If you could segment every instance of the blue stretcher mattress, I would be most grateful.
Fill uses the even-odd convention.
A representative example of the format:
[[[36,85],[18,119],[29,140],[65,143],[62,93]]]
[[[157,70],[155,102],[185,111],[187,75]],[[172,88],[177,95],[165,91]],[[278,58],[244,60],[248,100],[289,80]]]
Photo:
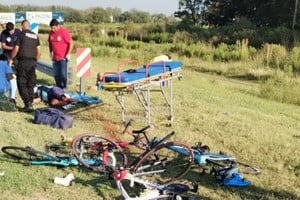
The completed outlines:
[[[136,69],[132,69],[124,71],[119,73],[113,74],[108,74],[104,76],[104,82],[107,83],[113,82],[116,83],[128,83],[133,82],[151,77],[155,77],[161,75],[165,73],[171,73],[172,71],[179,70],[182,66],[182,62],[178,61],[173,61],[169,62],[165,62],[164,66],[164,62],[154,63]],[[118,80],[120,79],[121,81]]]

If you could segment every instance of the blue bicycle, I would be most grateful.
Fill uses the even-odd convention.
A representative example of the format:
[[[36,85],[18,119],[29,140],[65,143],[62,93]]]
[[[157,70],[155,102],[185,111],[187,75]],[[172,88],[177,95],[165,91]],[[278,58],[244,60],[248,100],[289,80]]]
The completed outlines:
[[[80,164],[76,158],[71,156],[68,156],[64,154],[58,154],[60,153],[53,154],[41,151],[28,146],[27,147],[9,146],[5,146],[1,148],[2,152],[9,156],[9,157],[13,158],[26,165],[51,165],[63,167],[72,166],[76,166],[80,165]],[[104,165],[99,161],[101,160],[90,159],[86,159],[85,162],[90,164],[91,166],[95,166]],[[57,151],[58,146],[50,146],[50,150],[51,148],[55,148]]]
[[[194,163],[200,167],[203,171],[203,174],[206,170],[210,169],[210,174],[214,175],[217,180],[221,185],[228,186],[241,186],[241,187],[250,185],[250,181],[243,178],[240,174],[239,170],[240,168],[243,173],[247,173],[256,175],[260,173],[260,169],[256,167],[239,161],[234,157],[227,154],[223,152],[216,153],[210,152],[210,148],[206,145],[201,145],[203,144],[199,143],[197,145],[192,147],[193,152],[194,156]],[[180,153],[185,154],[185,152],[173,145],[172,150]]]

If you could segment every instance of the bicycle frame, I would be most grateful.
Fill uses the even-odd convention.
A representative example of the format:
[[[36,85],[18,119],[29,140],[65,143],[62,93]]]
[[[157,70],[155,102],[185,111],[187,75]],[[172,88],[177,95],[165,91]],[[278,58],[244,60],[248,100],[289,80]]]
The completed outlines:
[[[203,167],[209,164],[220,167],[225,167],[238,164],[243,166],[249,169],[252,173],[253,174],[258,174],[260,173],[260,169],[256,167],[252,166],[249,165],[242,162],[237,161],[237,159],[236,158],[232,156],[219,153],[212,153],[204,151],[202,151],[198,149],[192,148],[194,155],[194,162],[200,166]],[[174,146],[170,148],[175,151],[184,155],[185,155],[189,152],[184,151],[186,150],[176,146]],[[224,163],[229,163],[226,165],[224,165]]]
[[[137,177],[145,174],[132,174],[125,170],[119,170],[121,171],[116,171],[112,173],[112,177],[115,179],[118,190],[120,191],[122,195],[125,200],[152,200],[163,199],[172,197],[175,199],[181,199],[181,194],[191,191],[196,192],[198,189],[198,185],[194,186],[195,187],[191,190],[188,186],[181,184],[180,183],[181,188],[183,185],[184,189],[184,190],[179,192],[179,191],[176,192],[168,190],[168,186],[155,183]],[[128,193],[122,183],[123,180],[129,180],[130,182],[130,186],[133,187],[135,182],[136,183],[145,187],[147,191],[143,196],[135,197],[130,197]]]
[[[2,147],[2,151],[11,157],[16,158],[20,160],[24,160],[24,158],[18,157],[20,158],[5,152],[8,151],[4,149],[16,149],[14,148],[20,149],[24,149],[24,154],[28,154],[29,158],[26,159],[26,164],[31,165],[52,165],[65,167],[70,166],[76,166],[80,165],[80,163],[75,157],[61,156],[56,155],[48,153],[35,149],[31,147],[20,147],[9,146],[5,147]],[[85,159],[85,162],[90,164],[91,165],[103,165],[97,160],[89,159]],[[39,159],[35,160],[30,157],[34,157],[34,155],[38,155],[42,156]],[[113,155],[109,155],[107,156],[111,156]]]

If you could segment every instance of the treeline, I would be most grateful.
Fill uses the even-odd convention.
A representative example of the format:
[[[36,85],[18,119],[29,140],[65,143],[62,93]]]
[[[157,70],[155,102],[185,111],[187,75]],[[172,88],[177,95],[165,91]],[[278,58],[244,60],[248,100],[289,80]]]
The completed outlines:
[[[271,0],[267,1],[257,0],[247,1],[249,0],[179,0],[179,11],[176,12],[176,16],[187,22],[185,26],[199,24],[213,26],[222,26],[232,24],[237,22],[241,18],[245,18],[247,19],[257,26],[271,27],[284,26],[289,28],[293,28],[300,25],[299,16],[299,6],[298,0]]]
[[[97,7],[86,9],[74,9],[69,7],[63,6],[46,6],[40,7],[42,6],[24,5],[17,5],[7,6],[0,4],[0,12],[20,12],[20,13],[28,11],[42,11],[53,12],[55,11],[64,12],[66,22],[77,23],[92,23],[94,24],[115,22],[120,23],[126,22],[141,23],[145,23],[163,21],[169,19],[175,20],[174,19],[163,14],[154,14],[152,15],[148,12],[143,11],[135,9],[128,11],[122,12],[120,8],[107,8],[105,9],[101,7]]]
[[[114,22],[116,28],[110,28],[106,31],[111,35],[124,35],[125,39],[132,41],[137,41],[163,43],[186,42],[186,43],[207,42],[217,46],[222,43],[233,44],[237,41],[247,38],[251,47],[260,48],[266,43],[271,43],[280,44],[289,48],[296,45],[299,39],[297,29],[298,25],[298,6],[295,6],[296,1],[289,1],[284,4],[284,1],[276,0],[271,2],[230,0],[223,1],[215,0],[195,0],[191,1],[183,0],[179,0],[179,9],[173,13],[177,18],[160,14],[151,15],[150,13],[134,9],[123,13],[120,8],[106,8],[96,7],[82,10],[61,6],[52,6],[44,7],[28,5],[18,5],[10,6],[0,5],[0,12],[48,11],[64,12],[66,23],[82,23],[96,26],[92,32],[98,32],[96,25]]]

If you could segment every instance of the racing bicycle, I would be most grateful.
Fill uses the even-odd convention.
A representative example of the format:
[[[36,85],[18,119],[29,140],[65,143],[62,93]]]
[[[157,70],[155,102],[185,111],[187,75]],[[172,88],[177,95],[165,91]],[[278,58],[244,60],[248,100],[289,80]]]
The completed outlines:
[[[116,166],[108,166],[117,169],[123,168],[128,170],[131,173],[136,174],[151,175],[159,183],[168,183],[181,178],[187,173],[191,166],[194,158],[192,150],[190,146],[182,142],[176,141],[168,141],[169,138],[173,136],[175,132],[171,132],[161,139],[155,138],[150,139],[145,131],[151,127],[149,125],[139,130],[133,130],[130,134],[133,138],[133,142],[116,142],[100,134],[86,133],[76,136],[72,142],[72,150],[74,155],[83,166],[98,172],[106,172],[109,161],[107,158],[112,159],[107,156],[109,152],[114,158]],[[144,150],[138,156],[134,157],[132,161],[128,162],[126,153],[124,151],[130,144]],[[84,161],[90,159],[99,160],[105,165],[94,166]],[[124,132],[126,132],[131,123],[129,121],[125,126]],[[176,151],[172,150],[176,147]]]
[[[60,154],[56,152],[55,154],[47,152],[42,151],[29,146],[24,147],[16,146],[3,146],[1,149],[4,154],[12,158],[17,160],[25,165],[52,165],[60,167],[76,166],[80,165],[80,164],[77,159],[73,156],[66,155],[64,154]],[[85,159],[85,162],[90,164],[92,166],[102,165],[101,160]],[[57,151],[57,146],[48,147],[51,148],[55,148]],[[110,164],[114,166],[114,163]]]
[[[127,170],[121,169],[116,171],[112,171],[110,175],[116,182],[117,188],[121,192],[122,196],[125,200],[156,200],[160,199],[181,200],[197,200],[201,198],[193,194],[190,194],[190,192],[196,193],[198,190],[198,185],[192,182],[192,187],[190,187],[186,184],[177,183],[165,184],[159,184],[140,178],[141,175],[131,173]],[[124,186],[124,181],[129,181],[129,185],[132,187],[135,185],[139,185],[139,187],[143,187],[142,193],[141,191],[138,196],[132,197],[128,192]]]

